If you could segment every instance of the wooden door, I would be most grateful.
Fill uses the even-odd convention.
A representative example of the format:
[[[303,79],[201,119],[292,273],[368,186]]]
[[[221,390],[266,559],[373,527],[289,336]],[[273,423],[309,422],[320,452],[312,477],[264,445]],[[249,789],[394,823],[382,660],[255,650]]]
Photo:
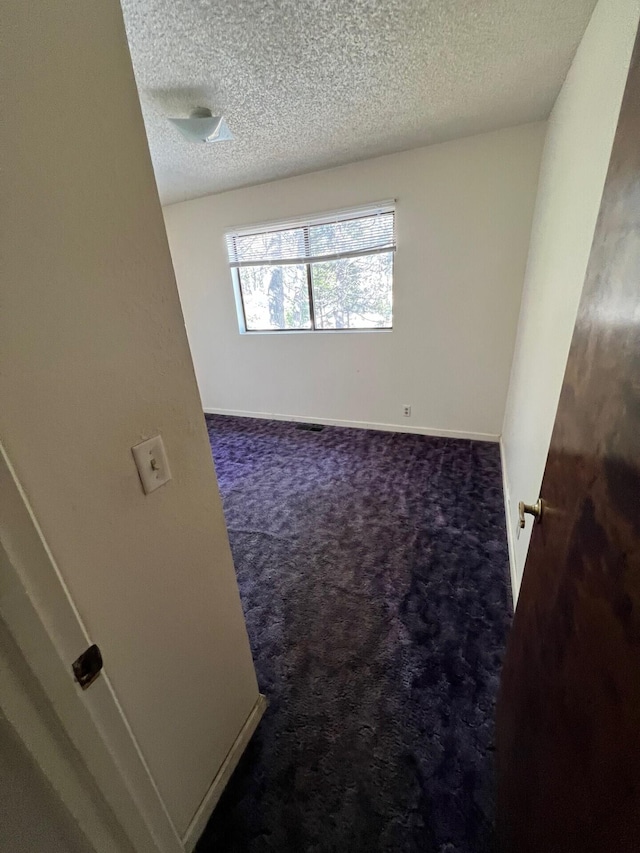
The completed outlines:
[[[503,671],[497,721],[498,773],[498,827],[504,851],[515,853],[621,853],[640,850],[640,55],[636,41],[546,466],[541,495],[546,504],[542,521],[534,529]]]

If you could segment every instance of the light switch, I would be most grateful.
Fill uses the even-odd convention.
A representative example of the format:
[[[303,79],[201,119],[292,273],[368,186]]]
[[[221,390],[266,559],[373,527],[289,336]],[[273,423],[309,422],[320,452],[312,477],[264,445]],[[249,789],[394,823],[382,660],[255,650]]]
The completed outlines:
[[[132,452],[137,467],[144,491],[148,494],[172,479],[162,438],[159,434],[133,447]]]

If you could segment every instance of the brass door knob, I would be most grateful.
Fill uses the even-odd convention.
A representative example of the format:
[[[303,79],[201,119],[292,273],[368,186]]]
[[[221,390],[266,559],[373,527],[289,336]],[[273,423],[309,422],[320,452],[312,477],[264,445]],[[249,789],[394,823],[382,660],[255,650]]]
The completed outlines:
[[[531,514],[534,518],[534,524],[542,522],[543,510],[543,501],[539,498],[537,502],[532,505],[526,504],[521,500],[518,505],[519,517],[519,528],[525,528],[525,514]]]

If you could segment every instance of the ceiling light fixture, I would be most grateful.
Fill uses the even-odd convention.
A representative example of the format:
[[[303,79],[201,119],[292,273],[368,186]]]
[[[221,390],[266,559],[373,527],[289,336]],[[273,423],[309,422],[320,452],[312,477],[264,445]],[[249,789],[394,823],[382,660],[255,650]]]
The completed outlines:
[[[210,109],[199,107],[192,112],[190,118],[169,118],[170,122],[175,125],[188,141],[203,144],[235,139],[223,116],[213,116]]]

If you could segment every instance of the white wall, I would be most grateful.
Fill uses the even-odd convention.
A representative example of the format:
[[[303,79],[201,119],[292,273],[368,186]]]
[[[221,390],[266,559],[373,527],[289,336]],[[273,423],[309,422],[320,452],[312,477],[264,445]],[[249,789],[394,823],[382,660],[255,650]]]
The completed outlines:
[[[90,847],[66,811],[60,808],[57,797],[7,722],[0,715],[0,850],[16,853],[90,853]]]
[[[505,490],[507,497],[514,597],[518,594],[530,536],[530,523],[517,540],[517,501],[535,502],[538,498],[577,310],[583,284],[640,11],[639,0],[599,0],[549,120],[541,170],[518,331],[502,437]]]
[[[207,409],[408,428],[427,432],[497,438],[501,430],[545,126],[537,123],[348,165],[343,167],[177,204],[164,209],[169,241],[203,405]],[[223,235],[226,228],[358,205],[390,198],[397,198],[397,246],[394,289],[394,328],[392,332],[344,332],[240,335]],[[411,420],[401,417],[404,402],[413,406]]]
[[[12,620],[24,608],[24,599],[12,583],[13,568],[0,541],[0,850],[15,853],[83,853],[106,850],[110,853],[134,853],[134,847],[129,843],[115,817],[98,792],[93,778],[79,759],[76,750],[65,734],[53,709],[11,634],[4,617],[10,611]],[[34,642],[40,645],[37,630],[32,634]],[[4,489],[0,486],[0,499],[5,500]]]
[[[180,835],[184,831],[257,699],[258,693],[211,457],[176,287],[118,0],[79,3],[74,0],[55,0],[35,6],[20,0],[4,2],[1,52],[4,121],[0,124],[0,208],[2,307],[0,315],[0,436],[90,637],[102,647],[106,670]],[[174,480],[147,497],[142,493],[130,446],[159,432],[163,435]]]

